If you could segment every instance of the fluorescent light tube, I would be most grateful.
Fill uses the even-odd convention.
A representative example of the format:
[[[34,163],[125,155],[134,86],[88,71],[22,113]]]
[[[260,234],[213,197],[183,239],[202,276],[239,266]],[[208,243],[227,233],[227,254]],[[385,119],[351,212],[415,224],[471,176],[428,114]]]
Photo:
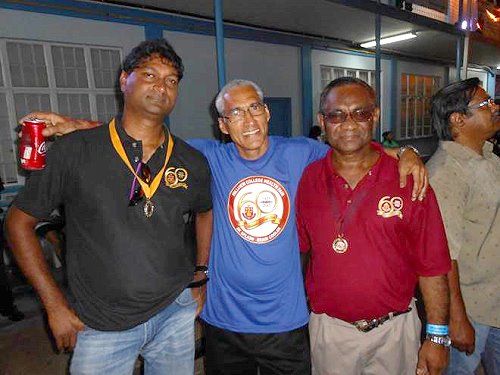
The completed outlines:
[[[382,45],[396,42],[410,39],[418,37],[416,33],[406,33],[404,34],[398,35],[391,37],[385,38],[381,38],[380,41],[380,45]],[[361,47],[365,48],[369,48],[377,46],[376,45],[376,41],[371,41],[369,42],[363,43],[362,42]]]

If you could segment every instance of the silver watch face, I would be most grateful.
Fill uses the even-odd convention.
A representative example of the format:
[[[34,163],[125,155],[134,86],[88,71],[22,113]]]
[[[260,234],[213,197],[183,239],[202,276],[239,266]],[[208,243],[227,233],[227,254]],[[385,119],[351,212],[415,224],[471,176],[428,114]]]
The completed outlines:
[[[432,342],[436,344],[442,345],[448,347],[451,345],[451,340],[449,336],[443,336],[431,335],[427,335],[427,338]]]

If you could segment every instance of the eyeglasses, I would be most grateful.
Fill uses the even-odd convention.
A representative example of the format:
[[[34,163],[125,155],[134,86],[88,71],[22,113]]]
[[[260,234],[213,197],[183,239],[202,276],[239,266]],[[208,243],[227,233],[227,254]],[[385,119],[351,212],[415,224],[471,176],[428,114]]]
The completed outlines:
[[[494,99],[490,97],[476,104],[470,105],[466,108],[473,109],[477,109],[481,108],[485,106],[491,107],[495,106],[495,101]]]
[[[227,112],[223,118],[228,120],[230,123],[235,122],[242,121],[244,118],[247,111],[253,116],[257,116],[262,115],[267,107],[264,103],[257,102],[251,104],[246,108],[234,108]]]
[[[143,190],[136,177],[134,177],[130,191],[129,198],[129,206],[135,206],[144,198],[144,194]],[[136,174],[145,182],[149,185],[151,182],[151,173],[150,169],[146,163],[140,162],[137,167]]]
[[[345,122],[349,116],[356,122],[365,122],[370,120],[373,116],[373,112],[374,106],[367,108],[363,108],[357,109],[353,111],[348,111],[338,110],[328,113],[322,113],[324,119],[327,123],[334,124],[339,124]]]

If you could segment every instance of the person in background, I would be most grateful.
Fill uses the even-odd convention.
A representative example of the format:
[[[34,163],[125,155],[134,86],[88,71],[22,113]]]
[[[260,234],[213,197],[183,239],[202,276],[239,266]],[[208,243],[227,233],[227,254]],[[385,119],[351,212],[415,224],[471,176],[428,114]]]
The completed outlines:
[[[391,132],[393,131],[385,131],[382,135],[383,139],[382,144],[384,147],[391,148],[396,148],[400,147],[399,143],[394,139],[394,134]]]
[[[12,250],[20,267],[39,295],[47,313],[48,322],[59,350],[74,350],[69,371],[75,375],[92,374],[121,375],[132,374],[137,357],[142,355],[146,375],[174,374],[192,375],[194,371],[194,320],[204,303],[205,274],[212,227],[210,172],[206,159],[197,151],[170,133],[164,122],[175,106],[179,83],[183,75],[183,62],[165,39],[144,41],[133,49],[124,60],[119,82],[124,101],[123,111],[107,125],[76,133],[56,141],[48,152],[46,169],[33,172],[7,214],[6,227]],[[65,208],[67,278],[74,300],[68,301],[50,273],[33,227],[61,204]]]
[[[330,82],[321,93],[318,120],[332,148],[324,158],[315,162],[305,169],[300,182],[296,198],[297,222],[301,251],[309,258],[306,277],[306,287],[312,312],[309,324],[313,375],[396,374],[400,375],[441,374],[447,364],[449,339],[444,333],[448,326],[449,299],[446,275],[450,268],[450,261],[443,224],[433,191],[429,188],[426,199],[422,202],[412,202],[410,188],[400,189],[396,161],[387,156],[377,142],[370,142],[378,121],[379,111],[374,90],[362,80],[345,76]],[[413,297],[417,282],[422,292],[427,319],[427,339],[420,345],[420,323]]]
[[[493,153],[493,145],[486,141],[500,130],[500,108],[480,85],[480,81],[476,77],[450,84],[436,93],[431,100],[432,124],[440,140],[438,149],[428,162],[431,183],[435,191],[444,221],[452,260],[452,269],[448,276],[451,298],[450,321],[450,335],[453,346],[447,375],[473,375],[482,360],[487,375],[500,374],[500,195],[500,158]]]
[[[321,128],[317,125],[315,125],[311,127],[309,133],[309,138],[314,139],[318,141],[323,142],[322,133]]]

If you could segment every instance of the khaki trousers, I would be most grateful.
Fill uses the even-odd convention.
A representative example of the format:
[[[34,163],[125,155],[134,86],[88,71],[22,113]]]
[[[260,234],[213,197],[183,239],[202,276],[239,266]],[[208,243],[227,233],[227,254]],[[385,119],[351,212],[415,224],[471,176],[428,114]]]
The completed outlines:
[[[370,331],[365,333],[361,332],[354,326],[342,320],[330,317],[328,315],[311,313],[309,327],[311,346],[312,375],[415,375],[418,353],[420,345],[420,333],[421,325],[414,302],[411,303],[412,311],[395,317]]]

